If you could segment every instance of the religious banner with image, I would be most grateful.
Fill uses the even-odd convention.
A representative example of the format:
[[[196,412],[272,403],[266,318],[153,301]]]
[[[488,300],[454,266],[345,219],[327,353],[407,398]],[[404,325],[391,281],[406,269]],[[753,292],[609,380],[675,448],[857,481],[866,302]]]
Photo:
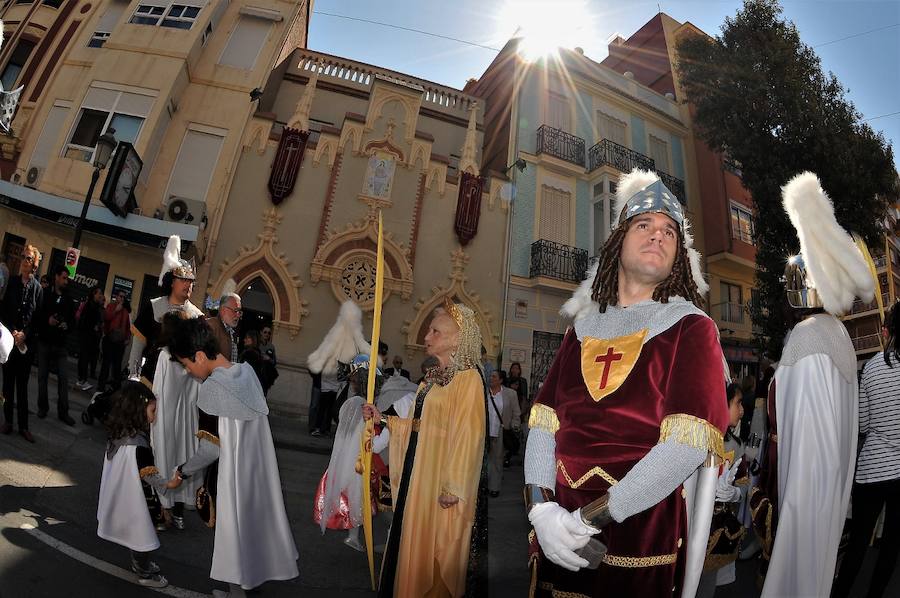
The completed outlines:
[[[390,197],[393,177],[396,163],[394,159],[385,157],[373,156],[369,158],[363,190],[363,194],[375,198],[382,198],[386,199]]]
[[[464,171],[460,176],[459,193],[455,221],[455,231],[461,244],[465,246],[473,239],[477,232],[480,215],[481,202],[485,178]]]
[[[290,195],[293,191],[305,151],[310,132],[284,127],[273,163],[268,183],[268,187],[272,201],[276,205],[280,204],[286,197]]]

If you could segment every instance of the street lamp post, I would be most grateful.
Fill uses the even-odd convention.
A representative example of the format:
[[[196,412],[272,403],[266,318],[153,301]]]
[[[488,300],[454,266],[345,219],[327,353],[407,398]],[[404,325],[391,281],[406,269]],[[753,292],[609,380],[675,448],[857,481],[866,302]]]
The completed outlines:
[[[106,167],[112,153],[116,146],[115,129],[109,127],[106,132],[98,139],[93,162],[94,167],[89,188],[86,195],[80,217],[76,225],[72,247],[79,248],[83,227],[91,201],[95,186],[99,178],[100,172]]]

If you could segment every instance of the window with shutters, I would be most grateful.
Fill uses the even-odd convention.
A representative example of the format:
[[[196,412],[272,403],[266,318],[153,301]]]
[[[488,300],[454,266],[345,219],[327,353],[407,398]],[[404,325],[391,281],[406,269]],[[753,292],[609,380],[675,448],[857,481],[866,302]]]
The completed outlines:
[[[4,90],[10,91],[14,89],[20,74],[28,60],[29,57],[37,43],[27,39],[21,39],[13,52],[4,69],[0,78]]]
[[[542,188],[540,212],[539,238],[566,245],[570,244],[570,222],[571,192],[545,185]]]
[[[103,46],[122,16],[128,5],[125,1],[118,0],[109,3],[108,7],[98,22],[95,30],[88,42],[88,47],[93,47],[98,48]]]
[[[650,157],[654,160],[656,169],[667,173],[671,173],[667,142],[651,135],[649,137],[649,149]]]
[[[564,95],[553,92],[548,93],[546,122],[544,123],[552,127],[567,132],[572,132],[571,127],[571,113],[568,98]]]
[[[744,317],[744,307],[742,295],[742,287],[724,282],[720,282],[720,319],[724,322],[728,322],[742,324]]]
[[[89,162],[93,160],[94,153],[99,137],[110,128],[115,129],[115,140],[136,143],[146,117],[149,113],[154,101],[153,97],[145,95],[95,87],[90,87],[86,96],[64,149],[64,157]]]
[[[169,201],[174,197],[201,201],[205,201],[207,194],[224,139],[224,130],[221,135],[206,131],[187,129],[172,174],[166,196]]]
[[[232,32],[224,49],[218,60],[218,64],[246,70],[252,70],[262,50],[271,29],[271,21],[247,15],[241,15],[236,26]]]
[[[753,244],[753,219],[752,212],[745,207],[735,202],[731,202],[730,209],[731,219],[732,237],[749,244]]]
[[[600,140],[607,139],[623,146],[628,146],[626,139],[626,123],[600,111],[597,111],[597,119],[598,131]]]

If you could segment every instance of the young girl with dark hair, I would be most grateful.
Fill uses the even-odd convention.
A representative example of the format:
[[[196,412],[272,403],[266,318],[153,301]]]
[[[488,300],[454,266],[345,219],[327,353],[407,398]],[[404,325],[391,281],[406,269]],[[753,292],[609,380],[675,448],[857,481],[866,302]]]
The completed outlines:
[[[112,409],[105,422],[108,430],[108,439],[101,482],[97,515],[98,521],[97,536],[129,548],[131,555],[131,569],[138,576],[137,583],[149,587],[165,587],[169,583],[160,573],[159,566],[150,559],[150,553],[160,547],[153,520],[160,521],[161,513],[158,496],[181,485],[180,477],[169,481],[162,476],[155,465],[149,438],[149,427],[156,419],[156,399],[150,389],[140,382],[128,381],[112,398]]]

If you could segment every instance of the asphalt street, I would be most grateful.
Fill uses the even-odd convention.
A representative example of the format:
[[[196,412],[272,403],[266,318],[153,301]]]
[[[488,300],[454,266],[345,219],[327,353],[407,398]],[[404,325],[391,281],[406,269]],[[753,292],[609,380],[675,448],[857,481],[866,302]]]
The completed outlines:
[[[75,390],[70,393],[71,415],[80,421],[70,428],[52,416],[40,421],[32,414],[30,428],[37,442],[31,445],[17,434],[0,435],[0,598],[114,597],[163,595],[196,598],[224,586],[209,579],[214,535],[191,511],[186,514],[187,529],[160,532],[161,547],[154,556],[171,585],[163,590],[150,590],[134,584],[135,577],[129,570],[128,550],[96,537],[96,510],[106,433],[98,423],[87,427],[79,417],[88,400],[88,394]],[[300,555],[300,576],[293,581],[268,583],[252,594],[263,596],[339,597],[346,598],[372,596],[365,555],[344,545],[345,532],[329,531],[323,536],[312,519],[313,494],[329,459],[330,439],[308,437],[305,421],[270,415],[288,516]],[[522,506],[523,469],[519,458],[505,472],[501,496],[489,500],[489,542],[490,596],[527,597],[530,579],[527,564],[527,536],[529,528]],[[718,588],[716,598],[754,598],[759,595],[755,580],[755,563],[749,562],[738,565],[738,582]],[[856,585],[859,597],[870,576],[876,551],[871,550]],[[383,515],[375,520],[376,545],[385,542],[388,522]],[[33,375],[30,396],[32,409],[37,399],[36,380]],[[890,590],[900,593],[900,575],[895,575]],[[51,379],[51,404],[54,400],[55,380]]]

